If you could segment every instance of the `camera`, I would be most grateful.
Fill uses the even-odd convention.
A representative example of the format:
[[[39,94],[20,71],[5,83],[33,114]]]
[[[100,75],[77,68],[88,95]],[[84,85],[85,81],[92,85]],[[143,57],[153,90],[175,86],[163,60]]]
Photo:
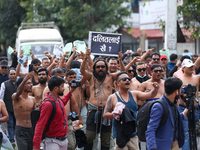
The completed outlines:
[[[187,98],[190,97],[194,96],[196,93],[196,89],[197,91],[196,86],[190,85],[192,84],[188,84],[184,86],[181,90],[181,94],[185,95],[183,96]]]
[[[73,80],[70,81],[69,85],[72,89],[73,88],[81,87],[81,81],[73,79]]]

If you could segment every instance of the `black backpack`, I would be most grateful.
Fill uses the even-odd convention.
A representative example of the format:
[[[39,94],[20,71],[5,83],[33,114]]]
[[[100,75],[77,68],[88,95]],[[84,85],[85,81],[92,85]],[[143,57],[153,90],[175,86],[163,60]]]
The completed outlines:
[[[166,120],[167,122],[168,116],[168,107],[165,101],[161,99],[158,100],[152,101],[151,101],[144,103],[140,108],[137,114],[137,134],[140,141],[145,142],[146,142],[146,138],[145,133],[147,129],[147,126],[149,122],[151,109],[153,105],[153,104],[158,103],[158,102],[162,104],[163,108],[163,112],[160,123],[158,128],[165,124]]]
[[[30,114],[31,116],[31,120],[33,132],[33,136],[34,134],[36,125],[38,120],[39,120],[40,116],[40,112],[39,107],[34,110],[30,112],[32,113]],[[48,101],[51,102],[51,103],[53,107],[53,109],[51,113],[50,117],[48,121],[48,124],[46,129],[43,133],[42,138],[43,139],[46,137],[45,134],[49,129],[50,124],[54,117],[56,112],[56,107],[55,102],[49,99],[45,99],[44,101]]]

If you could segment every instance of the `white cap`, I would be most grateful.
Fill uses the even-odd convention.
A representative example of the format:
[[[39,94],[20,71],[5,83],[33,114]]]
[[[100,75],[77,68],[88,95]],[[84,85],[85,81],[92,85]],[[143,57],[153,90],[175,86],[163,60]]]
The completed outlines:
[[[182,67],[189,67],[194,66],[194,62],[193,64],[192,60],[188,59],[184,59],[182,63]]]

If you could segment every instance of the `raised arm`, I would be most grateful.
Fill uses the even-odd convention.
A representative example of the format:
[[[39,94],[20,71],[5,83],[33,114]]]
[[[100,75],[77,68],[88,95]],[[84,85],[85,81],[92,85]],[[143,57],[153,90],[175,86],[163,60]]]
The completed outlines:
[[[51,55],[49,51],[45,51],[44,53],[46,57],[47,56],[50,61],[49,64],[50,66],[53,61],[53,57],[52,59]]]
[[[93,75],[86,70],[87,68],[86,64],[87,66],[87,60],[90,56],[90,49],[87,49],[86,52],[85,58],[84,58],[82,63],[81,66],[80,70],[81,74],[85,77],[86,80],[90,80],[90,79],[92,76]]]
[[[33,77],[33,73],[35,72],[31,71],[33,72],[28,73],[24,79],[23,79],[22,83],[18,86],[17,91],[17,92],[12,95],[13,102],[15,100],[19,101],[18,100],[19,96],[22,94],[26,81],[32,78]]]
[[[48,72],[51,73],[51,72],[53,69],[53,68],[57,66],[58,62],[58,60],[56,59],[54,59],[52,64],[47,68]]]
[[[113,119],[114,118],[112,113],[110,112],[113,110],[112,99],[112,95],[110,95],[107,100],[106,105],[104,111],[103,117],[107,119]]]
[[[4,102],[3,100],[0,100],[1,107],[1,111],[2,117],[0,119],[0,123],[3,123],[8,121],[9,120],[9,116]]]
[[[146,56],[152,54],[152,52],[154,48],[150,49],[148,49],[146,53],[144,53],[141,57],[141,62],[144,62]]]
[[[75,47],[77,46],[74,46],[72,51],[73,51],[72,55],[70,56],[66,64],[66,68],[69,70],[70,68],[70,64],[73,60],[75,56],[77,48]]]
[[[122,51],[120,51],[118,57],[120,68],[121,71],[125,71],[125,67],[123,62],[122,59],[123,56]]]
[[[140,57],[138,55],[137,57],[133,57],[135,58],[130,61],[132,62],[128,62],[130,63],[125,67],[125,71],[128,72],[129,68],[136,62],[140,61]]]
[[[29,73],[20,73],[21,63],[20,65],[19,61],[16,69],[16,76],[25,76]],[[21,49],[19,57],[22,58],[23,56],[23,51]]]

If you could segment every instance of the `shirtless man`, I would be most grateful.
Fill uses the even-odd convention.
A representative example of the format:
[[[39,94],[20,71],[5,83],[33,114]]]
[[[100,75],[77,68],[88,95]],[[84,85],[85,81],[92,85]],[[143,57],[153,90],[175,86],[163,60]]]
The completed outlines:
[[[194,65],[192,61],[193,60],[188,59],[184,59],[182,63],[183,75],[179,77],[182,81],[184,86],[188,84],[192,84],[190,85],[196,86],[197,90],[196,92],[196,96],[197,100],[199,98],[198,94],[199,88],[200,79],[200,75],[193,75],[193,71],[195,66]],[[182,148],[182,150],[188,150],[190,149],[189,142],[188,124],[188,117],[187,117],[183,120],[184,126],[185,142]],[[179,106],[178,108],[179,112],[183,112],[186,107],[186,106],[185,102],[181,99],[179,99]],[[197,123],[199,119],[198,114],[198,112],[196,108],[195,107],[195,122]],[[194,100],[194,106],[196,107],[197,105],[197,104]]]
[[[27,74],[28,75],[24,78],[24,80],[22,76],[17,82],[18,87],[17,92],[12,95],[14,112],[16,119],[15,135],[17,143],[18,149],[21,150],[32,150],[33,142],[32,144],[33,137],[32,132],[33,134],[31,120],[30,115],[31,111],[35,109],[36,107],[36,101],[34,97],[28,95],[28,93],[32,91],[32,83],[30,79],[33,77],[33,72],[31,72]]]
[[[32,87],[32,93],[31,91],[30,96],[34,96],[36,100],[36,107],[37,107],[41,104],[43,99],[42,100],[42,96],[44,89],[45,89],[48,76],[48,72],[46,68],[39,68],[37,71],[38,78],[39,84]]]
[[[101,134],[101,149],[108,150],[109,150],[110,144],[111,131],[112,127],[111,124],[111,120],[107,120],[103,118],[102,119],[103,112],[108,96],[112,94],[113,84],[114,81],[116,76],[116,72],[115,74],[108,73],[108,68],[107,64],[105,60],[100,58],[95,61],[93,65],[93,72],[91,73],[87,71],[86,70],[87,58],[88,60],[90,54],[90,50],[88,48],[86,52],[86,56],[84,59],[80,70],[82,75],[89,81],[90,85],[90,96],[88,104],[88,113],[86,129],[87,143],[86,147],[85,145],[85,150],[91,150],[93,146],[93,140],[95,139],[95,135],[100,132]],[[122,53],[120,52],[118,57],[120,66],[123,72],[125,69],[122,60]],[[96,127],[98,124],[98,130]],[[107,121],[106,123],[104,122]]]
[[[161,97],[164,93],[164,80],[161,79],[161,77],[162,69],[160,64],[154,64],[151,66],[151,70],[152,78],[142,83],[140,87],[139,86],[139,91],[145,92],[145,91],[147,92],[152,91],[150,90],[154,88],[152,84],[153,82],[157,82],[159,84],[159,88],[160,87],[158,92],[156,96],[152,99],[148,99],[147,101],[150,101],[155,100],[161,98]],[[145,102],[144,100],[143,102]]]
[[[1,146],[3,150],[4,149],[14,150],[8,138],[7,137],[1,129],[0,127],[0,137],[2,138],[0,142],[2,143],[0,147],[1,150]],[[6,108],[5,104],[3,100],[0,100],[0,113],[2,116],[0,119],[0,123],[3,123],[8,121],[9,120],[9,116],[7,111]]]

